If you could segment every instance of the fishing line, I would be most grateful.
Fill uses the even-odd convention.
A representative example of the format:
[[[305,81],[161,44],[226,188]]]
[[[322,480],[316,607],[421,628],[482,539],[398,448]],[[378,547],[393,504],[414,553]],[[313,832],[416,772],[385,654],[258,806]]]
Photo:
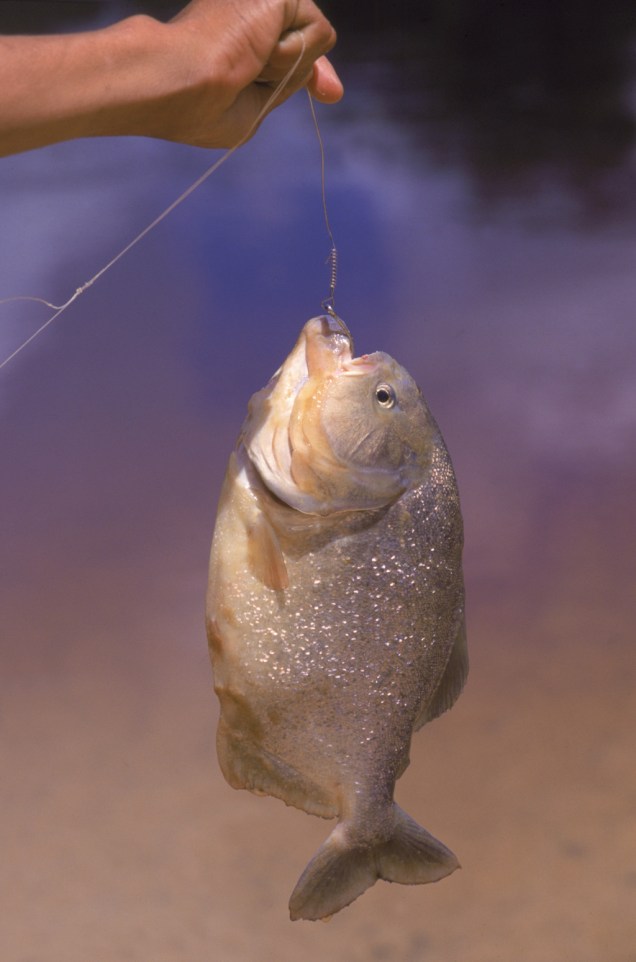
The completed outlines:
[[[82,294],[109,270],[199,187],[248,140],[273,103],[288,83],[298,68],[305,53],[306,45],[304,36],[300,32],[301,51],[294,64],[275,88],[256,118],[234,146],[230,148],[216,161],[193,183],[93,276],[78,288],[63,305],[55,305],[42,298],[33,296],[23,295],[0,299],[0,304],[22,300],[35,301],[53,309],[55,313],[6,358],[0,364],[0,370],[42,333]],[[324,155],[323,157],[323,197],[324,195]],[[315,115],[310,95],[311,110],[315,121]]]
[[[335,289],[337,280],[338,254],[329,220],[326,197],[325,168],[325,150],[311,94],[307,89],[307,94],[312,117],[315,128],[320,150],[321,170],[321,183],[322,205],[325,224],[329,239],[331,243],[331,249],[327,261],[330,267],[329,296],[322,301],[322,307],[329,313],[336,317],[335,306]]]
[[[326,196],[325,159],[325,149],[314,106],[313,99],[308,89],[307,91],[311,113],[320,149],[321,169],[321,191],[323,215],[328,236],[331,244],[331,248],[326,262],[330,268],[329,294],[321,303],[322,308],[339,324],[344,334],[352,341],[352,336],[344,320],[335,311],[335,290],[337,281],[338,263],[338,253],[329,219]]]

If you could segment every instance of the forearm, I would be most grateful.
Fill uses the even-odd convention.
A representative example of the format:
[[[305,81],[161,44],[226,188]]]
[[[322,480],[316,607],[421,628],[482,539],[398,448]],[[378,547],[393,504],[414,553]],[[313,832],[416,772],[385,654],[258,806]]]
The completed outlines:
[[[335,32],[311,0],[191,0],[174,19],[167,24],[139,14],[100,30],[67,35],[28,37],[0,37],[0,156],[80,137],[130,135],[157,137],[205,147],[232,147],[254,130],[266,110],[272,109],[271,92],[284,77],[288,78],[275,103],[279,103],[305,83],[314,97],[333,103],[343,94],[340,82],[324,55],[335,43]]]
[[[155,78],[156,49],[161,41],[158,33],[166,27],[144,16],[135,16],[104,29],[68,35],[0,37],[0,154],[5,155],[79,137],[121,134],[143,132],[144,118],[140,116],[153,88],[161,95],[159,78]]]

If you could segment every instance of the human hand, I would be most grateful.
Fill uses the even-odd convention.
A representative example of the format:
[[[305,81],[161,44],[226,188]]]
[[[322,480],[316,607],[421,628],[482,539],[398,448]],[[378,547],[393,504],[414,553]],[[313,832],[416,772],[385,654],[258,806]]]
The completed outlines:
[[[208,147],[232,147],[252,130],[276,87],[297,63],[296,69],[284,88],[269,106],[268,113],[304,85],[317,100],[332,104],[341,98],[344,88],[325,54],[334,46],[336,38],[334,29],[311,0],[192,0],[169,24],[163,25],[166,61],[163,71],[174,86],[172,94],[157,100],[154,116],[147,118],[148,123],[157,123],[163,131],[152,135]]]

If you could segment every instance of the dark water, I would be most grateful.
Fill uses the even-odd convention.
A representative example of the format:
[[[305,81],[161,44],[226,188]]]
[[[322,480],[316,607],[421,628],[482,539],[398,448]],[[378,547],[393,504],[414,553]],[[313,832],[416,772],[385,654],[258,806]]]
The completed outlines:
[[[2,747],[7,753],[2,787],[7,959],[169,959],[242,958],[429,959],[633,962],[634,833],[633,804],[636,426],[636,255],[633,150],[633,71],[625,6],[609,5],[606,18],[534,4],[521,32],[518,19],[496,21],[459,3],[428,7],[416,31],[372,5],[372,29],[355,44],[348,7],[341,10],[339,62],[348,87],[343,105],[318,111],[326,148],[329,212],[340,253],[337,304],[361,351],[386,350],[405,364],[421,385],[451,448],[463,496],[473,677],[457,709],[431,732],[403,785],[416,815],[421,792],[466,866],[461,878],[423,892],[378,888],[317,937],[284,922],[284,906],[297,866],[262,839],[291,824],[304,850],[308,820],[224,789],[213,758],[214,711],[201,623],[208,548],[219,484],[250,394],[265,383],[327,292],[329,246],[322,221],[318,148],[306,101],[300,95],[266,121],[258,135],[0,374],[0,415]],[[123,140],[72,143],[1,161],[1,297],[28,293],[63,302],[212,162],[207,153],[170,144]],[[1,357],[48,317],[46,308],[24,302],[0,306]],[[583,62],[598,83],[576,84]]]

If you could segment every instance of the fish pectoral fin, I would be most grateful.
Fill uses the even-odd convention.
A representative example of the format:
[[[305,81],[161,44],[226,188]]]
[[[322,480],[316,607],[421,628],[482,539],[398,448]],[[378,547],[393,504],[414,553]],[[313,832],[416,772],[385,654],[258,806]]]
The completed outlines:
[[[462,618],[449,659],[441,679],[430,701],[425,704],[414,725],[414,731],[451,708],[459,696],[465,684],[468,675],[469,667],[466,634],[465,620]]]
[[[314,920],[329,917],[352,902],[379,879],[406,884],[421,884],[439,880],[460,867],[454,854],[394,804],[394,828],[390,837],[375,843],[371,840],[366,844],[350,845],[347,840],[345,826],[340,822],[306,868],[293,891],[289,904],[291,920],[303,919]]]
[[[253,574],[267,587],[277,590],[288,588],[289,578],[284,556],[277,535],[269,521],[262,513],[258,513],[250,522],[247,528],[248,550],[248,559]]]

